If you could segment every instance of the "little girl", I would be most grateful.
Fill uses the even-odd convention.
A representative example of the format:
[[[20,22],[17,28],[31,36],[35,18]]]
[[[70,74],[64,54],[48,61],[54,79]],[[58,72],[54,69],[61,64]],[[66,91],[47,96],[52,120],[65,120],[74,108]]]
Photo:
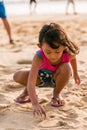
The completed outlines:
[[[42,86],[48,84],[53,84],[54,88],[53,92],[53,96],[51,100],[51,106],[55,107],[59,107],[64,105],[64,99],[63,101],[60,97],[60,94],[61,90],[65,87],[69,80],[71,75],[71,68],[73,71],[73,76],[76,84],[80,85],[80,79],[77,70],[76,56],[75,55],[79,53],[79,49],[77,45],[71,41],[70,40],[64,30],[59,24],[51,23],[51,24],[43,26],[39,34],[39,42],[38,47],[40,48],[36,53],[33,59],[32,64],[31,70],[21,70],[16,72],[13,77],[15,81],[23,85],[27,86],[23,92],[18,98],[17,96],[16,102],[21,103],[32,102],[34,114],[41,115],[42,117],[42,115],[46,116],[46,114],[42,106],[39,104],[35,88],[36,85]]]

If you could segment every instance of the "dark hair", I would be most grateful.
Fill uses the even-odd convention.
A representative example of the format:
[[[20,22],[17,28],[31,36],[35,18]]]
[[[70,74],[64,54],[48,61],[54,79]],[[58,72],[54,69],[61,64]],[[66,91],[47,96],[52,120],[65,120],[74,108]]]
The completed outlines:
[[[79,48],[78,47],[74,42],[70,41],[70,40],[64,30],[59,24],[51,23],[48,25],[44,25],[40,31],[39,36],[39,42],[42,46],[43,42],[46,42],[51,48],[56,49],[61,45],[66,46],[70,49],[69,50],[76,54],[80,53],[79,52]]]

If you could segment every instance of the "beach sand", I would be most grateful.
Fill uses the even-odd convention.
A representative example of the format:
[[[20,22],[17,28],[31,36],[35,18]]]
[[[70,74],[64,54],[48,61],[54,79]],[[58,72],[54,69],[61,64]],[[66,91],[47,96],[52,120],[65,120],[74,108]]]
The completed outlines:
[[[54,130],[86,130],[87,128],[87,74],[87,59],[86,61],[87,55],[87,14],[69,15],[60,14],[56,14],[54,15],[47,15],[19,16],[9,17],[11,24],[13,36],[15,40],[15,45],[13,46],[8,44],[8,38],[3,26],[2,22],[0,20],[0,130]],[[72,76],[66,88],[62,91],[62,95],[64,98],[66,103],[64,107],[59,108],[55,108],[50,106],[50,100],[52,96],[53,87],[52,89],[51,87],[45,88],[36,88],[37,93],[39,98],[39,102],[44,106],[47,116],[48,117],[44,120],[43,118],[39,117],[34,117],[32,111],[32,107],[31,103],[23,104],[19,104],[15,103],[14,99],[21,93],[24,87],[14,82],[12,78],[15,71],[25,68],[29,68],[31,67],[32,59],[37,49],[38,37],[39,31],[43,25],[52,22],[60,23],[66,30],[71,39],[79,44],[81,50],[79,54],[77,55],[78,71],[80,75],[81,79],[81,83],[79,86],[75,84],[73,79]]]

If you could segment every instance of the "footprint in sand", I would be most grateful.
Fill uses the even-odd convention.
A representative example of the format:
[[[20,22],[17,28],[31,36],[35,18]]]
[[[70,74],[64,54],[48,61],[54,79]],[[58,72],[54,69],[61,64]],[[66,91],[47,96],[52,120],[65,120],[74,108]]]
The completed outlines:
[[[7,73],[7,75],[13,73],[15,69],[10,67],[6,67],[2,69],[1,72],[6,75]]]
[[[7,85],[6,85],[2,88],[6,91],[16,91],[21,89],[22,87],[23,89],[23,86],[19,84],[13,84],[7,83]]]
[[[82,61],[79,61],[80,64],[84,64],[86,62]]]
[[[83,97],[81,100],[87,103],[87,97]]]
[[[4,95],[0,94],[0,112],[4,111],[4,110],[10,106],[10,102],[5,98],[8,98]]]
[[[79,78],[83,79],[87,78],[87,76],[83,74],[79,76],[81,77]]]
[[[79,70],[80,73],[84,74],[84,70]]]
[[[17,61],[17,64],[31,64],[33,62],[30,60],[20,59],[22,60]]]
[[[73,103],[70,104],[78,108],[82,108],[84,105],[84,103],[80,101]]]
[[[11,128],[7,128],[4,130],[16,130],[18,129]],[[22,130],[24,129],[19,129]],[[24,130],[26,130],[25,128]]]
[[[67,115],[65,116],[72,119],[74,119],[78,118],[78,115],[75,110],[71,109],[71,110],[66,112]]]
[[[86,130],[87,129],[87,125],[83,125],[83,129],[81,130]]]
[[[0,65],[0,68],[5,68],[5,66],[4,65]]]
[[[49,120],[50,119],[40,122],[38,126],[42,129],[43,127],[43,130],[49,129],[50,130],[56,129],[55,130],[57,129],[58,130],[58,128],[63,130],[71,128],[74,129],[77,127],[74,127],[74,123],[72,123],[72,126],[67,123],[69,122],[62,120],[61,121],[58,117],[58,119],[55,119],[51,120],[53,119]]]
[[[39,124],[38,126],[42,128],[49,128],[49,129],[53,128],[58,127],[58,120],[52,119],[54,120],[50,119],[48,120],[43,120],[45,121],[42,120]]]
[[[58,120],[61,120],[67,123],[66,128],[68,127],[69,128],[76,129],[78,126],[78,122],[79,124],[78,119],[78,115],[74,109],[73,111],[73,108],[70,110],[65,111],[65,115],[60,115],[60,119]],[[75,127],[74,125],[75,123]]]
[[[0,104],[0,112],[4,110],[4,109],[9,107],[11,105],[9,104]]]
[[[45,98],[41,98],[40,100],[40,104],[45,104],[49,103],[49,99]]]
[[[48,111],[48,116],[49,114],[48,118],[45,120],[40,120],[40,119],[35,122],[38,123],[38,128],[39,126],[42,130],[43,127],[43,130],[48,129],[53,130],[54,128],[57,129],[59,128],[66,129],[73,127],[74,129],[73,125],[71,127],[68,123],[69,120],[66,120],[66,117],[63,119],[60,117],[59,116],[57,113],[52,111],[52,112],[49,113]],[[74,121],[71,121],[71,123],[74,124]],[[74,118],[73,120],[75,120]]]
[[[84,120],[87,121],[87,117],[84,117]]]
[[[20,49],[16,49],[11,52],[17,53],[22,51],[22,49],[18,48]]]
[[[80,85],[82,89],[83,91],[84,89],[86,93],[87,89],[87,81],[84,82],[80,84],[82,85]]]
[[[5,95],[4,94],[0,94],[0,104],[10,103],[9,102],[8,100],[7,100]]]

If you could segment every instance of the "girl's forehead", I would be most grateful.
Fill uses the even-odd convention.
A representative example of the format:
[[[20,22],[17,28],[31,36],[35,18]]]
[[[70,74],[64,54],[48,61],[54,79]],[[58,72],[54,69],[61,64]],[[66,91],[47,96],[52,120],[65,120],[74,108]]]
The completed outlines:
[[[55,49],[51,48],[49,44],[45,43],[42,45],[43,50],[44,49],[49,50],[60,50],[65,47],[63,47],[63,46],[59,44],[59,47],[57,42],[57,44],[58,48]]]
[[[42,44],[42,46],[51,48],[49,44],[45,42]],[[59,43],[55,42],[54,45],[57,46],[58,46],[58,49],[61,45]]]

